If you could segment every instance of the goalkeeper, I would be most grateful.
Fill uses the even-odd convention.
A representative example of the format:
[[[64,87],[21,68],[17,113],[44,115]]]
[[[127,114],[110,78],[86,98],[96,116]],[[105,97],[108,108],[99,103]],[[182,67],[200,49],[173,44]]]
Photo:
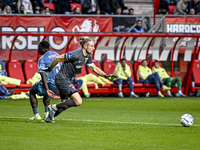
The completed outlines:
[[[49,116],[44,120],[47,122],[53,123],[54,117],[58,116],[60,113],[69,108],[72,107],[78,106],[82,104],[82,99],[81,97],[72,83],[72,77],[76,74],[80,73],[81,71],[82,66],[85,64],[95,73],[108,79],[112,79],[117,78],[117,75],[108,75],[105,73],[100,69],[93,64],[92,60],[91,55],[95,48],[94,47],[94,43],[91,39],[87,38],[81,38],[80,41],[81,49],[75,50],[61,55],[55,58],[52,62],[48,68],[44,68],[43,70],[47,72],[50,72],[58,63],[58,62],[62,61],[64,62],[60,70],[56,76],[55,81],[55,83],[58,89],[59,89],[60,95],[62,102],[57,104],[50,105],[48,106],[49,112]],[[49,92],[49,96],[53,96]]]

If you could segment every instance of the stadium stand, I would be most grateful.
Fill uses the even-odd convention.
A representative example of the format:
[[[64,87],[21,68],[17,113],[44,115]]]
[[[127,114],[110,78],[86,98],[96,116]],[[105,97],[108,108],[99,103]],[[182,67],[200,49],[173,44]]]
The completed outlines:
[[[192,86],[192,92],[196,92],[197,89],[200,89],[200,75],[199,77],[200,71],[200,60],[195,60],[192,70],[192,73],[193,81],[195,84],[193,88]]]
[[[71,3],[71,10],[73,10],[77,7],[80,7],[78,8],[82,9],[81,4],[77,3]]]
[[[55,10],[55,7],[53,3],[43,3],[44,8],[45,7],[49,7],[50,10]]]

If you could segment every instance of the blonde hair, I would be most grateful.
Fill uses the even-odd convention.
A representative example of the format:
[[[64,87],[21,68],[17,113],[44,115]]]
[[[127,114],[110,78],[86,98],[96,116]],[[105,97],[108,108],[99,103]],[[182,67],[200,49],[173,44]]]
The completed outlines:
[[[10,13],[8,13],[8,14],[12,14],[12,10],[10,6],[8,5],[6,6],[5,7],[3,11],[3,14],[7,14],[6,12],[6,9],[9,8],[10,8]]]
[[[88,44],[88,42],[92,41],[92,40],[88,38],[80,37],[80,44],[83,49],[84,47],[85,46],[83,45]]]

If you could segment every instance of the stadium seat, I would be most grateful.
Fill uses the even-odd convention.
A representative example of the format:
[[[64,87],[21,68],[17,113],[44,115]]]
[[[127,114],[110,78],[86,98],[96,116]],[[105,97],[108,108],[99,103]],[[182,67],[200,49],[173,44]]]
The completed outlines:
[[[80,7],[78,8],[82,9],[81,4],[77,3],[71,3],[71,8],[72,12],[76,7]]]
[[[35,61],[33,60],[26,60],[24,64],[24,72],[26,81],[34,76],[35,73],[38,72],[37,65]]]
[[[8,63],[8,73],[9,77],[16,78],[16,79],[20,79],[21,81],[21,83],[19,87],[25,88],[29,88],[33,86],[32,85],[26,84],[25,83],[24,75],[22,69],[21,63],[17,60],[14,59],[12,60]]]
[[[76,74],[76,78],[84,76],[87,74],[85,65],[83,65],[81,69],[81,74],[77,75]]]
[[[168,9],[169,7],[168,14],[173,14],[174,10],[176,7],[176,5],[169,5]]]
[[[137,71],[140,64],[141,66],[142,61],[143,60],[139,59],[135,61],[134,64],[134,70],[135,74],[134,72],[135,76],[135,81],[138,82],[137,79]]]
[[[49,9],[54,10],[55,10],[55,7],[53,3],[43,3],[44,8],[45,7],[49,7]]]
[[[96,66],[101,69],[101,67],[100,63],[96,60],[92,60],[95,65]],[[88,74],[91,73],[97,76],[100,76],[98,75],[92,71],[88,66],[87,68],[87,72]]]
[[[115,62],[109,59],[108,58],[105,62],[104,60],[103,67],[103,71],[107,74],[113,74],[114,70],[116,66],[116,64],[114,63]]]
[[[149,68],[152,69],[155,61],[158,61],[159,62],[159,66],[162,67],[162,63],[159,61],[155,59],[154,59],[150,61],[149,64]]]
[[[196,85],[200,86],[200,60],[195,60],[192,70],[193,79]]]

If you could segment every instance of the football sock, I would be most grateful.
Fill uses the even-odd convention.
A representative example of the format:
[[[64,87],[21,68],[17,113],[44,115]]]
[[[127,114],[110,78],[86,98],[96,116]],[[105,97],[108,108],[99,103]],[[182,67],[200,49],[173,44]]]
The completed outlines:
[[[179,92],[177,93],[182,94],[182,91],[180,90],[177,91]]]
[[[31,108],[33,109],[33,113],[36,115],[37,114],[39,114],[38,108]]]
[[[54,116],[55,117],[61,113],[63,111],[69,108],[70,107],[77,106],[74,100],[70,99],[68,100],[67,100],[56,105],[57,110]]]
[[[130,76],[128,79],[130,91],[133,92],[133,82]]]
[[[48,112],[48,106],[45,106],[45,112]]]
[[[4,95],[7,95],[7,90],[4,85],[1,85],[0,89],[0,93]]]
[[[158,91],[158,95],[159,94],[162,92]]]

